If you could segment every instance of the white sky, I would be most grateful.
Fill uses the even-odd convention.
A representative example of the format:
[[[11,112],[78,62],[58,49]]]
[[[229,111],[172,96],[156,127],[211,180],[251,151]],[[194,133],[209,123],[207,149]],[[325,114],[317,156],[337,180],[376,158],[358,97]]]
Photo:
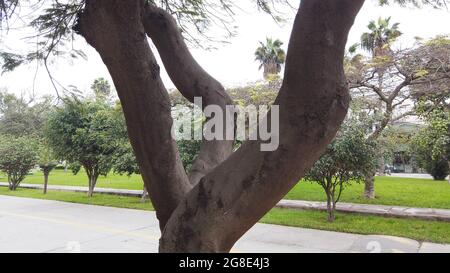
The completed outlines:
[[[258,70],[258,64],[254,60],[254,53],[259,41],[264,41],[266,37],[278,38],[284,42],[286,50],[292,26],[292,20],[280,26],[275,23],[268,15],[258,12],[250,2],[238,1],[242,10],[237,12],[235,23],[238,27],[236,36],[228,40],[229,44],[213,44],[217,49],[208,51],[193,48],[192,53],[199,63],[210,73],[227,87],[241,85],[262,79],[262,71]],[[360,34],[365,31],[369,20],[385,17],[392,16],[391,22],[399,22],[401,30],[404,34],[397,45],[403,47],[410,46],[414,41],[414,37],[431,38],[437,34],[450,34],[450,10],[436,10],[429,8],[420,9],[402,8],[396,6],[378,7],[375,0],[367,0],[356,20],[349,37],[349,45],[359,41]],[[75,60],[70,62],[65,59],[61,59],[52,64],[50,68],[55,78],[64,86],[74,85],[81,91],[88,92],[90,86],[95,78],[104,77],[110,80],[108,72],[95,50],[87,45],[82,37],[78,37],[76,46],[88,55],[88,60]],[[37,64],[30,65],[21,67],[11,73],[0,75],[0,90],[6,88],[10,92],[21,94],[31,93]],[[37,74],[34,88],[36,95],[55,94],[44,68],[40,67]],[[0,48],[20,49],[26,47],[21,37],[12,30],[7,34],[0,36]],[[160,61],[163,81],[168,89],[174,87],[164,70]],[[293,10],[285,10],[291,18],[295,15]],[[210,30],[209,34],[215,35],[214,30]],[[294,0],[292,3],[298,4],[298,0]]]

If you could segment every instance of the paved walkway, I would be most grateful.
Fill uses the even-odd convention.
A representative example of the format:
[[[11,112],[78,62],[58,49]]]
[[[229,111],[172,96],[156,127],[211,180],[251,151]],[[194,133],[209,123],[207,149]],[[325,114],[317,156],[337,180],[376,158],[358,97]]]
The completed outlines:
[[[0,196],[0,252],[92,252],[96,253],[103,252],[156,252],[158,248],[158,241],[160,234],[156,217],[154,212],[77,204],[47,200],[43,200],[5,196]],[[384,252],[389,253],[450,252],[450,245],[423,243],[404,238],[385,236],[368,236],[262,224],[257,224],[234,246],[233,252],[253,253],[282,252],[280,253],[297,252],[301,253],[316,252]]]
[[[393,173],[390,175],[388,176],[403,178],[409,178],[426,179],[433,179],[433,177],[431,175],[427,174],[421,174],[403,173]],[[448,176],[446,179],[448,180]]]
[[[450,209],[417,208],[380,205],[355,204],[349,203],[337,203],[337,211],[349,213],[356,213],[403,218],[412,218],[445,221],[450,222]],[[276,207],[294,209],[326,210],[326,203],[324,202],[305,201],[295,200],[282,200]],[[130,190],[101,188],[96,188],[94,192],[96,193],[118,195],[124,196],[141,197],[143,192],[142,190]],[[88,191],[87,187],[63,186],[49,185],[47,189],[52,190],[78,192],[86,192]],[[44,185],[36,184],[21,184],[20,187],[25,188],[38,189],[42,189]],[[0,182],[0,186],[8,186],[7,183]]]

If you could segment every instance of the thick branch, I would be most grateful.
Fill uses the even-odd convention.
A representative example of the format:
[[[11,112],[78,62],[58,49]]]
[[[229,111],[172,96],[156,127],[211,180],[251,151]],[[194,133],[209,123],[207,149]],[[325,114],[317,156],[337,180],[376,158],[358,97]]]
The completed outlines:
[[[347,112],[349,101],[349,95],[343,69],[343,59],[348,32],[364,0],[302,0],[298,15],[295,21],[288,51],[284,81],[276,102],[280,107],[279,123],[280,127],[279,137],[280,143],[278,150],[271,152],[260,152],[260,141],[247,142],[224,162],[203,178],[174,212],[165,229],[161,241],[160,250],[164,252],[228,252],[237,240],[281,199],[298,181],[319,157],[329,143],[333,139]]]
[[[147,5],[145,9],[145,14],[143,22],[146,32],[152,40],[157,48],[166,69],[171,79],[183,96],[187,98],[190,102],[194,102],[194,97],[202,97],[203,107],[210,105],[219,105],[225,114],[226,105],[232,105],[233,103],[221,84],[211,76],[198,64],[189,51],[179,30],[175,20],[172,16],[165,11],[152,5]],[[203,176],[226,159],[232,153],[234,141],[216,140],[210,141],[204,140],[199,154],[193,164],[189,179],[193,185],[197,184]],[[232,120],[233,116],[230,116],[228,120]]]
[[[388,125],[391,122],[392,118],[393,110],[392,103],[386,103],[386,109],[383,115],[383,119],[381,121],[379,125],[367,138],[369,140],[374,140],[378,139],[378,138]]]
[[[379,97],[382,101],[387,103],[389,102],[389,98],[385,96],[385,95],[382,90],[382,89],[374,85],[367,82],[358,82],[358,83],[353,85],[352,88],[358,88],[363,87],[368,88],[374,91]]]
[[[107,67],[112,77],[124,110],[129,137],[137,158],[142,176],[156,211],[162,229],[173,211],[191,188],[181,162],[177,149],[176,143],[171,136],[171,128],[172,124],[170,100],[159,75],[159,67],[150,49],[142,22],[142,14],[144,1],[138,0],[87,0],[85,11],[81,14],[76,28],[99,53]]]

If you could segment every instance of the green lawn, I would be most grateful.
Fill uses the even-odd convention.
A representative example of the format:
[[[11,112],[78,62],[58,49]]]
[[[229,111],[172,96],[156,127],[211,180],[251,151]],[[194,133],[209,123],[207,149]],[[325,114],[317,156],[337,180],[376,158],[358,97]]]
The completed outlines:
[[[335,223],[327,223],[326,213],[317,211],[299,211],[279,209],[273,209],[260,222],[275,224],[307,228],[363,234],[390,235],[404,237],[424,241],[439,243],[450,243],[450,223],[445,222],[429,221],[409,219],[386,218],[377,216],[367,216],[355,214],[347,214],[337,213],[337,218]],[[84,193],[80,193],[49,191],[46,196],[40,190],[26,189],[19,189],[15,192],[11,192],[5,187],[0,187],[0,195],[4,195],[42,199],[55,200],[67,202],[135,209],[146,210],[152,210],[151,202],[141,203],[139,198],[133,197],[126,197],[98,194],[89,199]]]
[[[386,177],[376,177],[376,188],[377,198],[374,200],[367,200],[362,197],[363,188],[363,184],[354,184],[345,189],[341,201],[342,202],[375,204],[433,208],[441,208],[450,209],[450,184],[445,181],[435,181],[424,179],[417,179]],[[138,190],[142,189],[142,178],[138,175],[134,175],[130,177],[111,174],[106,177],[99,177],[97,187],[124,189],[133,189]],[[325,201],[325,195],[321,187],[314,183],[302,181],[286,196],[287,199],[298,200],[321,201]],[[65,172],[61,170],[57,170],[52,172],[49,179],[49,184],[54,185],[83,186],[87,186],[87,178],[84,172],[74,175],[69,171]],[[41,172],[37,172],[32,175],[27,176],[23,183],[43,184],[43,176]],[[6,181],[6,177],[2,176],[0,181]]]
[[[403,219],[391,218],[353,214],[336,213],[336,219],[334,223],[327,222],[327,217],[326,212],[312,211],[305,211],[281,209],[273,209],[260,221],[266,223],[314,229],[334,231],[349,233],[379,235],[386,235],[404,237],[422,241],[441,243],[450,243],[450,223],[446,222],[430,221],[411,219]]]
[[[96,194],[91,198],[87,197],[87,194],[83,193],[71,192],[53,191],[49,191],[45,196],[42,192],[42,190],[28,189],[22,189],[20,188],[13,192],[9,191],[7,187],[0,187],[0,195],[4,195],[20,197],[61,201],[66,202],[75,203],[104,206],[145,210],[153,210],[152,204],[148,201],[144,203],[141,202],[140,198],[119,196],[103,194]]]
[[[362,197],[364,184],[354,184],[346,188],[342,195],[341,202],[372,204],[390,205],[431,208],[439,208],[450,209],[450,184],[446,181],[436,181],[425,179],[417,179],[388,177],[377,177],[375,185],[377,198],[374,200],[368,200]],[[286,199],[297,200],[320,201],[325,201],[325,195],[322,188],[318,184],[302,181],[286,196]]]
[[[129,177],[125,175],[121,176],[113,173],[111,173],[107,176],[101,176],[98,178],[97,187],[108,188],[122,189],[143,190],[143,184],[142,179],[140,175],[133,175]],[[69,170],[66,172],[62,170],[55,170],[50,173],[49,180],[49,184],[54,185],[77,186],[82,186],[87,187],[88,183],[87,177],[84,171],[80,171],[80,174],[75,175]],[[37,184],[43,184],[44,178],[42,172],[36,172],[32,175],[28,175],[22,183]]]

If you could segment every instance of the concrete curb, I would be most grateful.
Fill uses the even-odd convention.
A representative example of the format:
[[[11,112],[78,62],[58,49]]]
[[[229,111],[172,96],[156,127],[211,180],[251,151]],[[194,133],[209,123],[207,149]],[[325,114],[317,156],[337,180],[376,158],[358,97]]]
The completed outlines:
[[[450,210],[444,209],[422,208],[401,207],[380,205],[371,205],[347,203],[338,203],[336,209],[338,212],[374,215],[386,217],[405,218],[411,218],[427,220],[432,220],[450,222]],[[282,200],[277,205],[278,208],[294,209],[327,211],[326,202],[303,201],[296,200]]]
[[[450,222],[450,209],[418,208],[380,205],[373,205],[346,203],[338,203],[336,210],[340,212],[382,216],[384,217],[407,218],[411,218],[427,220],[432,220]],[[327,210],[326,203],[322,202],[295,200],[281,200],[276,207],[279,208],[305,210],[314,210],[325,211]],[[143,191],[139,190],[112,189],[108,188],[96,188],[93,193],[133,197],[142,197]],[[88,191],[87,187],[65,186],[49,185],[48,190],[60,191],[77,192],[87,193]],[[30,189],[43,189],[43,185],[37,184],[21,184],[20,187]],[[9,183],[0,182],[0,186],[7,187]]]

